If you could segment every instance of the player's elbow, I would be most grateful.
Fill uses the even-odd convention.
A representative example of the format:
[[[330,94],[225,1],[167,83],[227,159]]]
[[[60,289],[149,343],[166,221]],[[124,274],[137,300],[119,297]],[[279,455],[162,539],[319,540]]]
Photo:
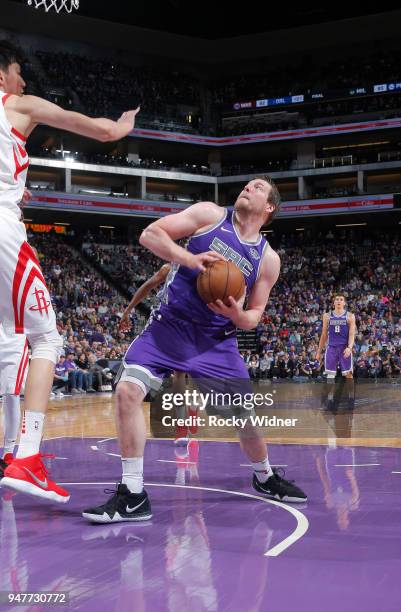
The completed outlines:
[[[111,127],[102,127],[99,131],[97,136],[97,140],[101,142],[109,142],[118,140],[118,135],[117,137],[116,131],[113,126],[109,126]]]
[[[153,243],[155,236],[156,233],[157,235],[157,231],[153,223],[143,230],[139,238],[139,243],[143,246],[147,248],[149,248],[152,243]]]

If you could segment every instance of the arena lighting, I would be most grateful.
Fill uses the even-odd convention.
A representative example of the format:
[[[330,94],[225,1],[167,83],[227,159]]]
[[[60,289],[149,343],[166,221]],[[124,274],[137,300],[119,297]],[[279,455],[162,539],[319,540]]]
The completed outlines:
[[[23,221],[26,222],[33,222],[33,220],[32,219],[24,218]]]
[[[108,196],[110,195],[110,191],[93,190],[87,189],[83,189],[79,191],[81,192],[79,193],[87,193],[91,194],[104,195]]]
[[[54,222],[54,225],[67,226],[71,225],[70,223],[64,222]]]
[[[305,228],[296,228],[296,231],[304,231]]]
[[[336,227],[343,227],[360,226],[365,226],[368,224],[366,223],[351,223],[347,224],[336,224]]]
[[[116,226],[103,225],[99,225],[99,228],[114,229],[115,227]]]
[[[343,149],[356,148],[373,146],[378,145],[390,144],[391,141],[379,141],[375,142],[363,143],[357,144],[343,145],[324,147],[323,146],[322,150],[334,150]]]

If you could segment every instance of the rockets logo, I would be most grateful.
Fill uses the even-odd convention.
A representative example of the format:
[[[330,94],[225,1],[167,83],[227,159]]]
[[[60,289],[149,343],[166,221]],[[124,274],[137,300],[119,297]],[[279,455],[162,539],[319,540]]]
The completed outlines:
[[[34,289],[36,290],[32,294],[36,296],[37,304],[30,307],[29,310],[31,311],[35,311],[40,312],[42,317],[42,312],[44,312],[48,315],[49,309],[50,301],[46,300],[45,293],[42,289]]]

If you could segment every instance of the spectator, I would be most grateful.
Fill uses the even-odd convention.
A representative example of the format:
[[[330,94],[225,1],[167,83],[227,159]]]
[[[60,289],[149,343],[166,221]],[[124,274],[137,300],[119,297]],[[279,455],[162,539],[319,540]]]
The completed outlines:
[[[61,355],[58,362],[55,367],[54,381],[52,390],[55,391],[57,396],[62,397],[63,395],[61,390],[65,388],[68,381],[68,374],[67,367],[65,361],[65,356]]]

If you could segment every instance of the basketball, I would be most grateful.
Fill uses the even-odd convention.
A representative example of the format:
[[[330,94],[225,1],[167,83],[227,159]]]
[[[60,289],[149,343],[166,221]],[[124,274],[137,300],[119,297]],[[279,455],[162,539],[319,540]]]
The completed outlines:
[[[227,305],[229,305],[228,297],[232,296],[236,301],[241,297],[245,289],[245,281],[243,273],[233,262],[229,261],[218,260],[207,267],[206,271],[199,274],[197,278],[197,290],[200,297],[206,304],[220,299]]]

